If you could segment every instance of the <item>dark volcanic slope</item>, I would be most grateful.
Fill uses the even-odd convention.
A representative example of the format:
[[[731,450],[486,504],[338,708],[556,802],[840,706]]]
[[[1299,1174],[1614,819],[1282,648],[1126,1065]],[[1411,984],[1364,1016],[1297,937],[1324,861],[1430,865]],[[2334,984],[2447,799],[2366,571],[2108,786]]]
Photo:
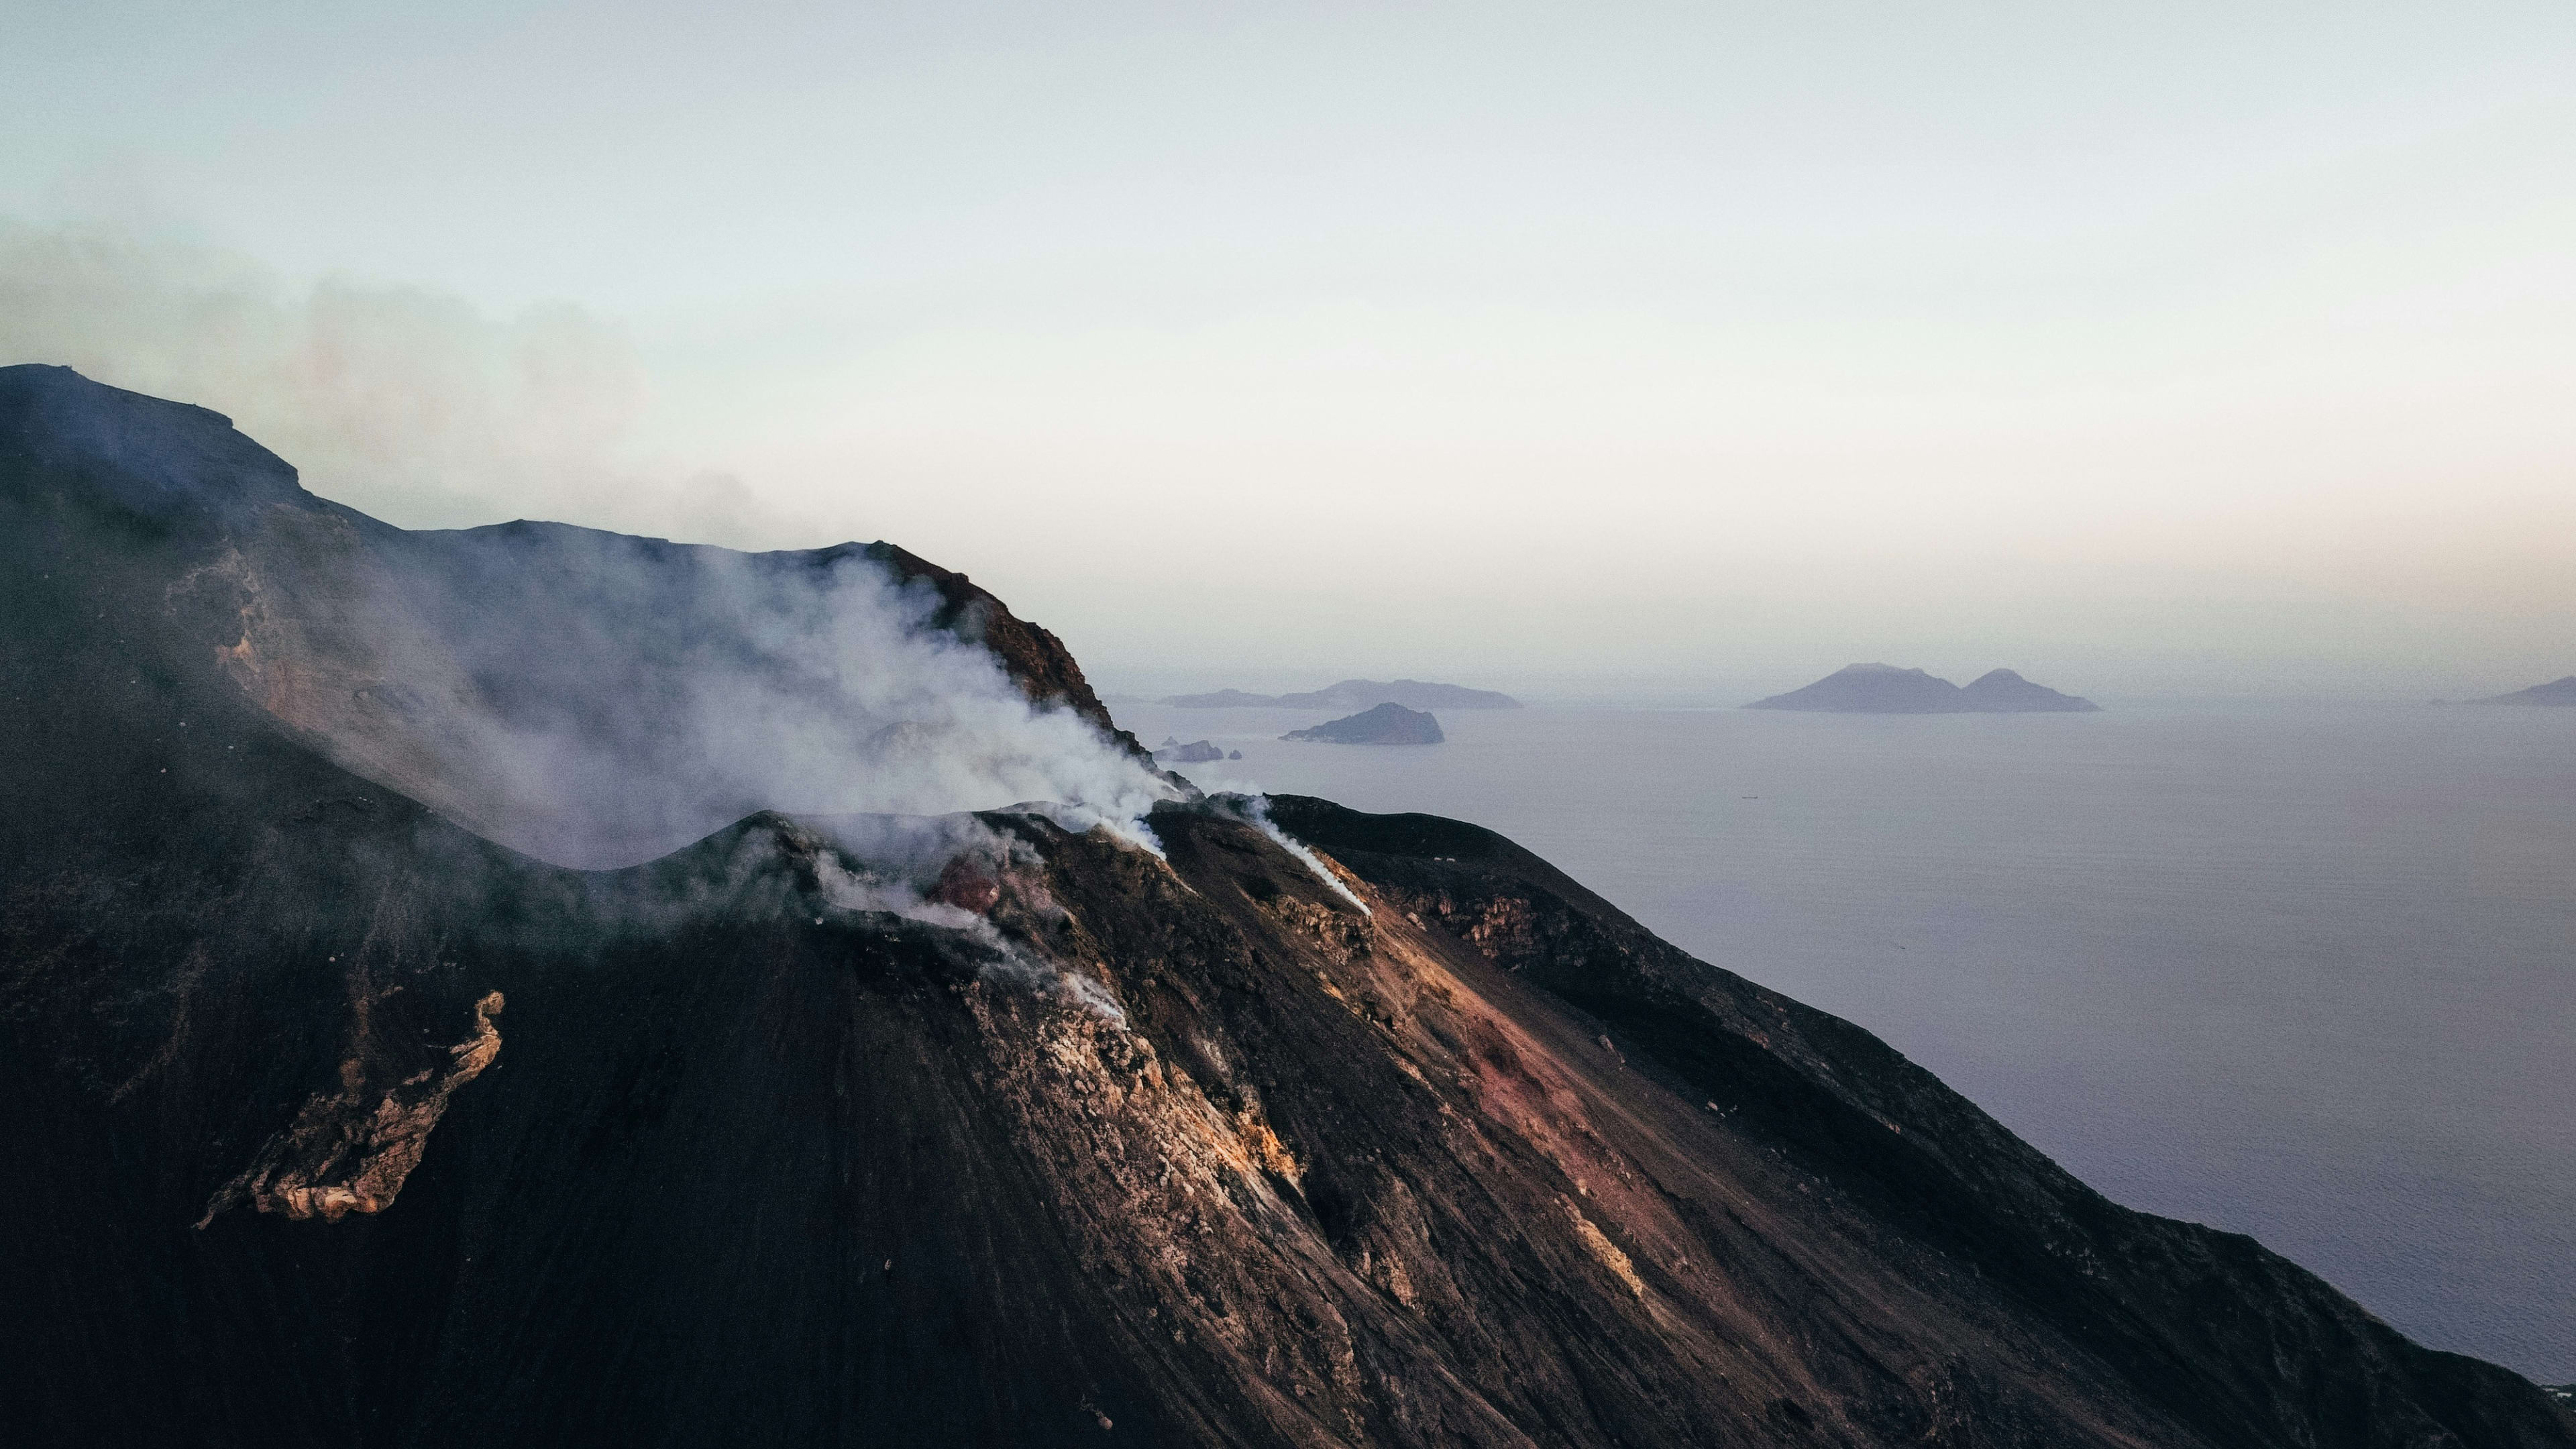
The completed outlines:
[[[1136,1444],[2570,1446],[2566,1413],[2504,1370],[2415,1347],[2252,1241],[2129,1213],[2099,1199],[1867,1034],[1681,955],[1530,855],[1473,826],[1282,799],[1276,821],[1326,854],[1312,870],[1229,800],[1164,806],[1151,818],[1166,858],[1026,812],[930,820],[749,818],[643,866],[573,872],[498,847],[367,773],[321,725],[281,718],[235,665],[253,589],[205,569],[302,496],[209,415],[118,395],[76,399],[116,425],[83,432],[29,394],[87,384],[0,371],[0,663],[0,1126],[17,1187],[0,1202],[0,1423],[25,1444],[347,1445]],[[346,649],[277,633],[269,672],[316,670]]]

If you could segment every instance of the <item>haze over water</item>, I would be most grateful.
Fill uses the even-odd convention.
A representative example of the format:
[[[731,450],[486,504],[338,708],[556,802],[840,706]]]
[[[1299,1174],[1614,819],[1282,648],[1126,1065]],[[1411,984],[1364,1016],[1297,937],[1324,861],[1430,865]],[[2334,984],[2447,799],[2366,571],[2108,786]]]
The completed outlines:
[[[1365,810],[1424,810],[1490,825],[1539,853],[1687,950],[1870,1028],[2120,1203],[2255,1235],[2429,1345],[2493,1359],[2548,1383],[2576,1380],[2576,766],[2576,712],[2411,705],[2189,705],[2113,701],[2104,715],[1897,717],[1581,708],[1440,712],[1449,743],[1428,749],[1290,745],[1275,737],[1320,715],[1120,705],[1118,720],[1147,740],[1211,738],[1246,758],[1183,770],[1200,783],[1319,794]]]

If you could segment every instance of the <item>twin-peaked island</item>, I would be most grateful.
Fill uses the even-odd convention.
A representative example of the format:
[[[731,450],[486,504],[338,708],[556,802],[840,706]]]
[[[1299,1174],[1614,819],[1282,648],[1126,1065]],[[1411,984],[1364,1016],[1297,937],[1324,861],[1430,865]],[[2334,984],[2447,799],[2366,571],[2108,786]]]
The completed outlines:
[[[1855,663],[1803,688],[1750,703],[1744,708],[1793,711],[1903,714],[1968,713],[2093,712],[2100,708],[2090,701],[2035,684],[2011,669],[1994,669],[1963,688],[1916,668],[1901,668],[1879,663]]]

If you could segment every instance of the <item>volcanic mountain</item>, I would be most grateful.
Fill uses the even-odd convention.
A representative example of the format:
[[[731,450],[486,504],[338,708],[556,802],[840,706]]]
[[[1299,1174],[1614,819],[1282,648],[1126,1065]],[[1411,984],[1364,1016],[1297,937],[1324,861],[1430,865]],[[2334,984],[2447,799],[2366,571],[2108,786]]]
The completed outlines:
[[[2576,1446],[2576,1419],[2511,1372],[2417,1346],[2253,1240],[2122,1210],[1867,1033],[1682,954],[1528,852],[1476,826],[1304,798],[1198,797],[1118,738],[1058,642],[964,580],[883,545],[753,557],[543,525],[406,534],[319,499],[221,417],[41,368],[0,369],[0,678],[0,1131],[14,1174],[0,1213],[0,1419],[13,1443],[103,1445],[729,1445],[748,1444]]]

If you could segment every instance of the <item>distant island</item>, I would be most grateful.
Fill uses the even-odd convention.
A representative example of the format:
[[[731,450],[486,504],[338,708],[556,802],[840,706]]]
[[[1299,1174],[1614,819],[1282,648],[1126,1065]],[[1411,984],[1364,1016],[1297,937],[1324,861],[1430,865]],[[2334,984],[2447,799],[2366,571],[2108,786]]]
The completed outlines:
[[[2473,701],[2480,704],[2515,706],[2576,707],[2576,674],[2561,679],[2514,692]]]
[[[1174,736],[1167,736],[1166,740],[1152,752],[1156,760],[1177,763],[1201,763],[1227,758],[1226,752],[1206,739],[1182,745]]]
[[[1423,745],[1441,743],[1445,737],[1434,715],[1388,701],[1366,711],[1309,728],[1292,731],[1280,737],[1284,741],[1348,744]]]
[[[1896,714],[2064,712],[2097,712],[2099,705],[2037,684],[2008,669],[1994,669],[1963,688],[1918,668],[1901,668],[1879,663],[1855,663],[1798,690],[1752,702],[1743,708],[1797,711]]]
[[[1188,709],[1233,708],[1364,709],[1382,703],[1398,704],[1413,710],[1448,709],[1517,709],[1522,703],[1507,694],[1441,683],[1402,679],[1386,682],[1348,678],[1319,691],[1264,696],[1231,688],[1203,694],[1166,697],[1159,704]]]

